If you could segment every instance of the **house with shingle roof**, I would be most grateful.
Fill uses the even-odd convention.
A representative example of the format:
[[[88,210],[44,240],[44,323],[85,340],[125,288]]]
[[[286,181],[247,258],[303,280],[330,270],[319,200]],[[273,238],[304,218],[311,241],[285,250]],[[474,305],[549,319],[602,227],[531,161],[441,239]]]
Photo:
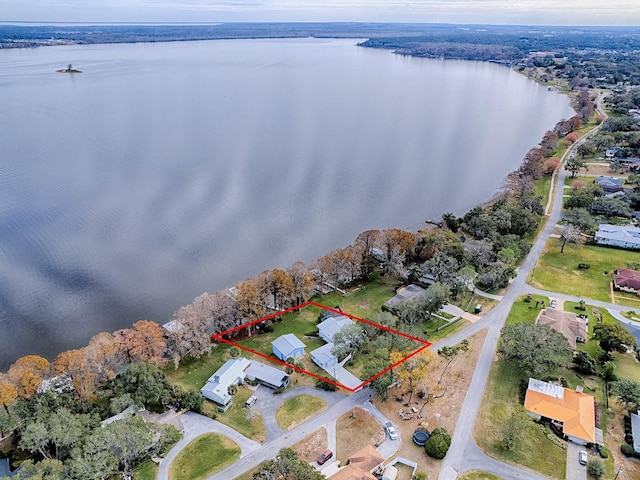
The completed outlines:
[[[552,308],[547,308],[540,312],[535,322],[539,325],[546,325],[562,334],[568,341],[574,351],[577,342],[584,343],[587,337],[587,321],[577,317],[574,313],[562,311]]]
[[[348,458],[348,464],[344,467],[340,468],[336,473],[329,478],[332,480],[377,480],[378,478],[372,473],[380,468],[384,459],[373,445],[368,445]]]
[[[614,277],[614,287],[618,290],[634,293],[640,295],[640,271],[636,270],[622,268],[618,268],[615,272]]]
[[[595,401],[593,396],[583,393],[580,388],[573,390],[554,384],[530,378],[524,404],[525,409],[537,418],[547,418],[560,428],[566,439],[580,445],[585,445],[586,443],[603,444],[603,431],[595,427]]]
[[[598,184],[602,187],[603,191],[607,193],[611,193],[618,192],[623,190],[623,186],[624,180],[617,178],[609,176],[598,176],[594,181],[594,183]]]
[[[396,295],[383,304],[382,309],[393,310],[394,307],[401,302],[405,300],[417,298],[418,297],[426,292],[425,288],[412,284],[397,288]],[[435,278],[432,280],[435,281]]]

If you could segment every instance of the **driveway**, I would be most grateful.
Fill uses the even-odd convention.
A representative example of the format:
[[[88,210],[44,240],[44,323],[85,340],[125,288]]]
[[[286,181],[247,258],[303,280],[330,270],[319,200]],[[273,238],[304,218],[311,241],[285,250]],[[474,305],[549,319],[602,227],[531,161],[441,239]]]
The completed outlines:
[[[181,415],[181,419],[184,429],[184,436],[168,453],[162,460],[159,465],[158,480],[168,480],[168,476],[169,466],[181,450],[188,444],[197,437],[203,434],[212,432],[221,434],[229,438],[238,444],[241,449],[241,458],[258,449],[262,446],[259,443],[245,437],[233,429],[217,421],[204,416],[190,412]]]
[[[579,463],[579,452],[582,450],[586,450],[584,446],[580,446],[571,442],[567,442],[568,447],[567,452],[566,479],[577,480],[586,480],[587,476],[586,466]]]

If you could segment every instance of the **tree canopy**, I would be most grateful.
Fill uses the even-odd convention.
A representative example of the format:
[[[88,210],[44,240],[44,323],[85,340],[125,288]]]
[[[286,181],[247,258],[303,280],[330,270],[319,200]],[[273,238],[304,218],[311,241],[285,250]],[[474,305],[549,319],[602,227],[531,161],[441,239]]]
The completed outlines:
[[[534,377],[539,377],[553,368],[560,366],[568,366],[572,359],[572,349],[567,340],[562,334],[545,325],[540,325],[529,323],[518,323],[503,327],[498,346],[498,352],[502,357],[514,362],[527,374]]]

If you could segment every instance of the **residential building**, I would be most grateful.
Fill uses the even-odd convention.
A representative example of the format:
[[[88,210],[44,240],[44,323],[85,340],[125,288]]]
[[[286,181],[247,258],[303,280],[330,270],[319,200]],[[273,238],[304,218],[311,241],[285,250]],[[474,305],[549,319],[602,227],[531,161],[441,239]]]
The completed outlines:
[[[208,379],[206,384],[201,389],[201,395],[217,404],[220,410],[226,411],[231,405],[232,397],[228,392],[229,386],[243,384],[245,380],[255,381],[271,388],[275,389],[280,387],[285,388],[289,385],[289,375],[278,369],[261,363],[254,360],[249,360],[243,357],[228,360]]]
[[[625,181],[621,179],[608,176],[600,176],[593,182],[600,185],[605,193],[612,193],[624,190],[622,186]]]
[[[334,346],[333,342],[330,342],[310,352],[312,360],[319,366],[324,369],[326,369],[338,363],[338,359],[332,352]]]
[[[577,317],[574,313],[562,311],[554,308],[542,309],[535,322],[540,325],[546,325],[562,334],[568,341],[574,351],[577,342],[584,343],[587,337],[587,321]]]
[[[426,291],[425,289],[419,286],[412,284],[397,288],[396,295],[383,304],[383,309],[392,310],[399,303],[405,300],[416,298],[425,293]],[[424,276],[425,281],[428,279]]]
[[[379,477],[373,474],[373,472],[382,470],[382,466],[384,459],[372,445],[367,445],[366,447],[357,452],[348,459],[348,464],[344,467],[340,468],[336,473],[329,478],[332,480],[378,480]]]
[[[345,316],[339,315],[335,315],[327,318],[318,325],[318,332],[320,337],[326,342],[332,342],[335,335],[337,333],[346,326],[350,325],[354,325],[354,321]]]
[[[285,388],[289,385],[290,377],[283,371],[279,369],[251,359],[249,366],[245,370],[247,380],[253,381],[257,381],[257,382],[273,389],[281,388]]]
[[[550,419],[555,426],[560,429],[566,439],[580,445],[588,443],[603,444],[603,435],[601,430],[595,426],[595,404],[594,397],[583,393],[580,387],[575,390],[568,389],[558,385],[530,378],[524,404],[526,410],[538,419],[542,417]]]
[[[594,238],[595,243],[601,245],[614,246],[629,249],[640,249],[640,228],[629,225],[625,226],[621,226],[608,224],[600,224],[597,232],[595,233]]]
[[[613,282],[615,289],[640,295],[640,271],[623,268],[618,268],[615,272]]]
[[[633,413],[630,414],[631,420],[631,424],[633,440],[633,446],[635,453],[640,454],[640,415]]]
[[[228,360],[208,379],[206,384],[201,389],[201,394],[206,398],[212,401],[224,409],[228,408],[231,404],[232,397],[228,392],[229,386],[234,385],[242,384],[246,377],[246,369],[250,366],[250,361],[243,357],[233,358]]]
[[[285,362],[288,358],[292,358],[296,359],[304,356],[305,344],[293,334],[289,333],[288,334],[282,335],[272,342],[272,350],[274,355],[281,360]]]

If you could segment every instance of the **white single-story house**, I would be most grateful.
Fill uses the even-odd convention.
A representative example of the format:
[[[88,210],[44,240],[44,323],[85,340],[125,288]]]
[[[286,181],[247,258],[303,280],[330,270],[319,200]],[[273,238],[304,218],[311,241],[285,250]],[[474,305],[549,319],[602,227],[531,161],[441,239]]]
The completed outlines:
[[[289,385],[289,375],[278,369],[261,363],[254,360],[249,360],[243,357],[228,360],[210,377],[205,385],[201,389],[201,395],[217,404],[221,409],[225,410],[230,407],[232,399],[228,392],[229,386],[243,384],[245,380],[256,381],[264,385],[274,389],[282,387],[285,388]]]
[[[272,342],[272,350],[274,355],[282,361],[286,361],[288,358],[292,358],[296,359],[305,355],[304,354],[305,344],[293,334],[290,333],[282,335]]]
[[[324,369],[326,369],[329,367],[338,363],[338,359],[332,352],[334,345],[332,342],[330,342],[310,352],[313,361],[319,366]]]
[[[630,415],[631,419],[631,423],[633,440],[633,448],[636,453],[640,454],[640,415],[632,413]]]
[[[230,406],[232,398],[228,391],[229,386],[234,385],[242,384],[246,377],[246,371],[250,364],[249,360],[243,357],[237,357],[239,358],[229,359],[208,379],[206,384],[201,389],[201,395],[217,404],[223,408]]]
[[[595,232],[594,238],[595,244],[613,246],[630,249],[640,249],[640,228],[629,225],[622,226],[607,224],[600,224],[598,231]]]
[[[346,326],[355,324],[350,318],[340,315],[335,315],[337,316],[328,317],[318,325],[319,336],[326,342],[332,342],[335,335],[337,333]]]

